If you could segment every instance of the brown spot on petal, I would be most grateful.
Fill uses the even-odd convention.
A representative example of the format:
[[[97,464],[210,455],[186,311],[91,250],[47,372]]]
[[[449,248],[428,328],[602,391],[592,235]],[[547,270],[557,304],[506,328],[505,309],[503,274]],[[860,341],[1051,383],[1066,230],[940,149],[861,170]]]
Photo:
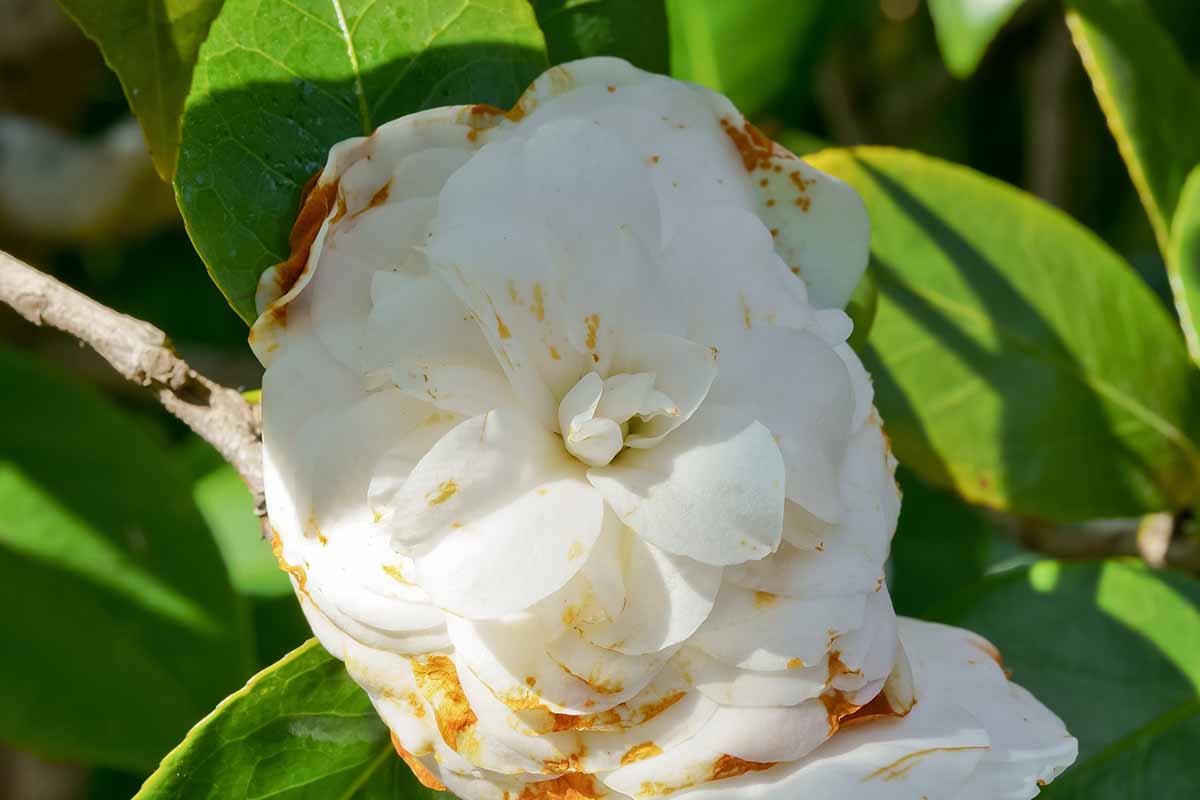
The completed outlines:
[[[291,565],[285,561],[282,554],[283,546],[281,539],[277,531],[272,528],[272,538],[271,543],[272,551],[280,569],[290,575],[295,579],[298,586],[298,590],[302,593],[306,591],[306,582],[307,578],[306,573],[303,567],[296,565]]]
[[[409,585],[413,585],[404,576],[401,570],[397,567],[393,565],[385,565],[380,568],[390,577],[402,584]]]
[[[433,491],[426,495],[426,501],[431,506],[442,504],[456,494],[459,488],[458,484],[453,480],[448,480],[443,482]]]
[[[507,326],[498,314],[495,314],[495,317],[497,325],[497,333],[500,339],[506,340],[511,338],[511,332]]]
[[[558,351],[557,348],[552,345],[549,348],[549,354],[553,360],[561,360],[561,356]]]
[[[274,265],[274,277],[280,297],[288,293],[295,285],[307,269],[312,245],[338,197],[338,180],[327,183],[321,183],[321,172],[317,172],[307,181],[301,192],[300,207],[289,236],[289,255],[286,260]],[[280,306],[271,311],[279,324],[286,324],[286,306]]]
[[[648,741],[633,746],[621,757],[621,764],[624,766],[642,760],[660,755],[664,751],[652,741]]]
[[[546,771],[553,774],[570,773],[578,773],[583,771],[582,760],[586,753],[586,747],[581,744],[579,752],[571,753],[560,759],[543,760],[543,766]]]
[[[467,757],[479,747],[473,731],[478,720],[467,699],[459,681],[454,663],[448,656],[436,654],[410,660],[415,681],[426,701],[432,706],[439,731],[445,743],[451,748]]]
[[[585,346],[590,350],[594,350],[597,345],[597,336],[600,320],[598,314],[589,314],[584,319],[587,334],[586,332]]]
[[[762,591],[754,591],[754,604],[756,608],[767,608],[775,604],[779,599],[778,595]]]
[[[391,739],[393,746],[397,753],[404,761],[417,779],[424,787],[436,791],[446,791],[446,786],[420,761],[402,746],[395,733],[391,731]]]
[[[774,766],[776,762],[752,762],[729,755],[723,755],[713,763],[710,780],[714,781],[734,777],[750,772],[764,771]]]
[[[375,208],[387,202],[390,192],[391,178],[371,197],[366,208],[358,212],[361,214],[364,210]]]
[[[785,667],[790,670],[794,669],[805,668],[805,663],[802,659],[796,658],[790,658]]]
[[[607,795],[606,791],[597,787],[595,780],[591,775],[571,773],[549,781],[538,781],[527,784],[515,800],[599,800]]]
[[[425,715],[425,708],[419,697],[414,692],[408,692],[405,698],[414,717],[422,719]]]
[[[982,640],[970,639],[969,644],[983,653],[1007,673],[1003,659],[999,650],[989,642]]]
[[[723,130],[733,143],[740,155],[745,169],[751,171],[761,168],[765,169],[771,167],[771,160],[775,153],[774,143],[757,128],[749,122],[743,120],[741,127],[737,126],[731,117],[724,117],[719,121]]]
[[[891,781],[905,776],[916,766],[929,755],[940,752],[955,752],[979,750],[987,750],[989,746],[960,746],[958,747],[944,747],[930,748],[913,752],[872,772],[862,779],[863,783],[876,779]]]
[[[534,283],[532,288],[533,300],[530,310],[539,322],[545,321],[544,293],[540,283]]]

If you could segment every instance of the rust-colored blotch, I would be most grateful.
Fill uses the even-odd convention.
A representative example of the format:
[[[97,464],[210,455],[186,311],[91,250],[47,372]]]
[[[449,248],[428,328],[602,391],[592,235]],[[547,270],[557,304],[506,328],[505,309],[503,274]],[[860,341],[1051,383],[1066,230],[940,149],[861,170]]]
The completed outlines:
[[[395,733],[391,731],[391,741],[396,752],[405,762],[419,782],[425,787],[435,791],[446,791],[446,786],[440,782],[436,776],[421,762],[401,745]]]
[[[313,242],[338,197],[338,180],[321,184],[319,171],[308,180],[302,190],[300,209],[289,236],[290,257],[273,267],[280,297],[292,289],[306,269]],[[279,323],[286,324],[286,306],[281,306],[272,311]]]
[[[738,776],[750,772],[764,771],[776,765],[776,762],[752,762],[730,755],[723,755],[713,763],[711,774],[711,780],[716,781]]]
[[[529,783],[514,800],[597,800],[606,794],[596,786],[595,779],[590,775],[585,774],[569,773],[553,780]]]

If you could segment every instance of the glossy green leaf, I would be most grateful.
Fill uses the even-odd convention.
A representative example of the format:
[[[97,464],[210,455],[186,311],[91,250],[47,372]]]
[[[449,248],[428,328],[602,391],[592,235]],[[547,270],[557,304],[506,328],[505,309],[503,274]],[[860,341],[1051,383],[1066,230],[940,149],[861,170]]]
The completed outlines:
[[[0,429],[0,607],[8,610],[0,619],[4,656],[0,661],[0,739],[47,756],[129,769],[151,767],[213,703],[245,679],[250,653],[240,613],[218,552],[192,500],[187,476],[175,459],[138,424],[93,391],[25,357],[0,348],[0,417],[7,421]]]
[[[790,128],[781,131],[771,137],[795,155],[802,156],[817,152],[830,146],[828,141],[806,131]]]
[[[242,689],[226,699],[168,755],[134,800],[246,800],[269,797],[279,800],[327,800],[333,798],[368,800],[419,800],[451,797],[421,788],[394,751],[386,728],[376,715],[366,694],[348,677],[342,663],[328,655],[315,640],[311,640],[259,674]]]
[[[857,353],[862,353],[867,344],[878,308],[878,282],[873,272],[867,268],[847,303],[845,310],[854,325],[848,342]]]
[[[253,300],[258,277],[265,268],[286,258],[288,233],[297,210],[301,187],[324,163],[330,146],[346,138],[368,134],[385,121],[425,108],[463,103],[513,104],[523,88],[546,67],[543,37],[526,0],[430,0],[420,3],[385,3],[363,0],[226,0],[202,47],[184,113],[176,193],[188,230],[212,277],[241,316],[251,322],[255,313]]]
[[[59,0],[60,4],[89,37],[99,45],[107,63],[118,75],[128,101],[140,123],[157,170],[166,181],[173,177],[179,147],[180,121],[198,51],[224,0]]]
[[[1172,225],[1166,260],[1176,301],[1185,335],[1194,359],[1200,354],[1200,270],[1200,163],[1192,171],[1181,192]]]
[[[996,644],[1014,678],[1061,716],[1080,743],[1079,761],[1039,795],[1039,799],[1127,800],[1131,798],[1189,798],[1200,784],[1200,762],[1196,758],[1196,742],[1200,740],[1200,581],[1178,574],[1152,571],[1137,562],[1113,561],[1098,563],[1043,562],[988,579],[938,609],[932,618],[974,629]]]
[[[1069,521],[1188,506],[1196,498],[1200,391],[1174,320],[1128,266],[1099,239],[1060,212],[1022,192],[962,167],[904,151],[865,148],[851,151],[828,151],[809,158],[815,165],[850,182],[863,195],[872,223],[872,268],[880,284],[879,308],[864,357],[875,379],[876,398],[899,459],[932,484],[953,488],[972,501],[1050,520]]]
[[[982,510],[967,504],[953,493],[931,489],[911,471],[901,467],[897,475],[903,494],[901,513],[891,549],[891,570],[888,583],[896,613],[916,616],[982,578],[986,571],[993,531]]]
[[[194,487],[194,495],[197,506],[205,518],[226,562],[233,585],[240,593],[256,596],[291,596],[292,588],[286,576],[279,568],[268,542],[263,539],[262,528],[255,513],[251,494],[232,467],[225,465],[215,469],[198,480]]]
[[[1022,4],[1025,0],[929,0],[929,8],[934,24],[937,41],[945,63],[952,74],[961,78],[968,77],[974,72],[991,41]]]
[[[1185,179],[1200,159],[1200,84],[1169,35],[1142,0],[1068,0],[1068,24],[1101,106],[1153,226],[1162,250],[1166,252],[1170,227]]]
[[[676,77],[697,82],[728,95],[744,114],[754,115],[786,87],[792,64],[807,46],[824,13],[823,4],[814,2],[781,3],[776,0],[666,0],[670,30],[672,74]]]
[[[605,55],[623,58],[643,69],[666,74],[670,68],[665,0],[532,0],[539,24],[544,33],[550,63],[556,64],[584,57]]]

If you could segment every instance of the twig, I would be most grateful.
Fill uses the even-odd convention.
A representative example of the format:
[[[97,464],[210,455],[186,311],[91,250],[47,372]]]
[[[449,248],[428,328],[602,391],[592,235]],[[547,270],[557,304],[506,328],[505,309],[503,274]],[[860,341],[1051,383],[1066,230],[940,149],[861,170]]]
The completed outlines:
[[[234,467],[254,496],[256,514],[265,522],[260,421],[258,410],[237,391],[214,382],[195,371],[176,354],[165,333],[149,323],[124,315],[99,303],[0,250],[0,301],[10,306],[30,322],[63,330],[90,346],[124,378],[151,391],[161,405],[209,443]]]

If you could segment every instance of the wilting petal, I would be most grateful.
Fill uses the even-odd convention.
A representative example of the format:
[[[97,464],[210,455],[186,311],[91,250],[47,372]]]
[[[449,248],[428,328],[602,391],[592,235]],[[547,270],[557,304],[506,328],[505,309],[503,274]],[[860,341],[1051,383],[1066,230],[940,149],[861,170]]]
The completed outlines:
[[[626,525],[648,541],[669,552],[714,565],[734,564],[767,555],[779,545],[782,526],[784,478],[782,458],[769,432],[762,425],[730,409],[708,402],[686,423],[655,447],[644,450],[628,449],[608,466],[588,470],[588,478]]]

